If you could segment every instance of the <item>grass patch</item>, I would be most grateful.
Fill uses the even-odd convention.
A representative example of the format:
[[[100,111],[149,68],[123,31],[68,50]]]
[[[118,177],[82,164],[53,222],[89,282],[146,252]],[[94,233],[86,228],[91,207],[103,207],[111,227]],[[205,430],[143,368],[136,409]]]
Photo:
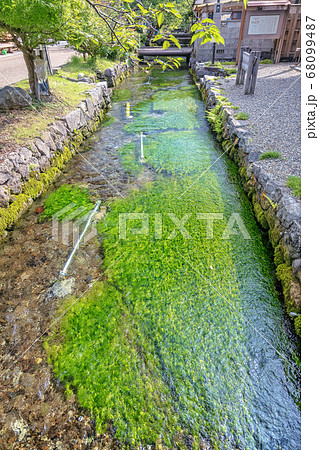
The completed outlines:
[[[60,222],[67,217],[71,221],[71,214],[76,212],[75,218],[81,217],[94,207],[94,203],[91,202],[88,192],[88,189],[78,186],[64,184],[45,199],[45,208],[40,217],[40,221],[42,222],[47,219],[51,218],[65,208],[68,207],[68,209],[57,217]]]
[[[230,65],[225,63],[219,62],[218,61],[214,63],[214,66],[220,69],[224,69],[225,73],[226,78],[227,77],[233,74],[237,73],[237,69],[235,68],[229,68],[224,66]]]
[[[89,76],[94,76],[96,75],[95,71],[98,70],[104,71],[108,68],[113,67],[118,61],[110,61],[104,58],[88,58],[85,62],[83,57],[73,56],[70,62],[69,62],[58,71],[58,74],[66,76],[71,76],[77,78],[79,73],[83,73]]]
[[[273,64],[273,61],[270,59],[263,59],[265,60],[260,60],[260,64]]]
[[[238,113],[235,116],[236,119],[239,120],[248,120],[249,118],[249,114],[242,112]]]
[[[25,145],[32,141],[35,137],[40,136],[46,129],[48,125],[54,121],[55,117],[63,116],[75,108],[82,100],[88,96],[85,92],[86,88],[83,84],[78,84],[56,76],[49,78],[49,83],[53,96],[46,101],[34,101],[29,109],[21,111],[12,111],[11,123],[7,124],[4,128],[0,130],[0,140],[5,143],[7,141]],[[14,85],[20,87],[28,91],[29,87],[28,81],[24,80]]]
[[[262,155],[261,154],[259,158],[260,160],[271,159],[280,159],[281,157],[281,153],[277,151],[268,151],[266,153],[265,151]]]
[[[294,195],[300,197],[301,197],[301,178],[297,176],[289,176],[286,183],[287,187],[288,187],[292,190]]]
[[[223,66],[227,65],[231,65],[233,66],[237,63],[234,61],[220,61],[220,62]]]

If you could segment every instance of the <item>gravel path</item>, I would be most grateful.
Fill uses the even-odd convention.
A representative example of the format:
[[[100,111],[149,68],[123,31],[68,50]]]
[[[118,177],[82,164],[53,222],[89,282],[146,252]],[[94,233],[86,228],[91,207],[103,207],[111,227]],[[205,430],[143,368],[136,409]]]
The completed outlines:
[[[301,168],[301,138],[300,133],[301,91],[300,72],[290,67],[291,63],[281,63],[274,65],[260,65],[256,87],[254,95],[243,95],[243,86],[235,85],[235,78],[220,79],[222,88],[227,92],[222,94],[241,109],[234,113],[242,112],[249,113],[249,119],[241,122],[243,126],[248,128],[252,136],[252,144],[259,150],[263,152],[270,151],[279,151],[283,159],[271,159],[260,161],[261,165],[269,172],[276,176],[279,183],[285,185],[288,175],[300,176]]]

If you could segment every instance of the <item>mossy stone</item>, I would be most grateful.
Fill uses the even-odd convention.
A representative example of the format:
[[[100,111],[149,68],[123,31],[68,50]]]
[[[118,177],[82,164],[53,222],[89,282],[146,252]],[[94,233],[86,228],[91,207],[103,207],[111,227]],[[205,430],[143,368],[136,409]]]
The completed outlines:
[[[294,323],[295,328],[296,332],[299,337],[301,336],[301,315],[299,315],[299,316],[295,318]]]
[[[255,215],[257,220],[264,229],[267,230],[269,227],[268,223],[265,216],[264,211],[256,199],[254,203],[253,201],[253,207]]]

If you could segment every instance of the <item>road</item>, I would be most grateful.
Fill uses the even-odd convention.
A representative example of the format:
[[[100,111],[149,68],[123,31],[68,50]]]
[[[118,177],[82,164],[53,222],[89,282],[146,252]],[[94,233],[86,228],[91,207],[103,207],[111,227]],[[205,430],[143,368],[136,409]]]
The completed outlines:
[[[27,78],[27,69],[21,52],[16,52],[16,53],[5,55],[7,56],[0,56],[0,88],[10,84],[15,83],[22,80]],[[59,67],[67,62],[76,52],[72,49],[59,45],[59,46],[50,47],[49,51],[53,68]]]

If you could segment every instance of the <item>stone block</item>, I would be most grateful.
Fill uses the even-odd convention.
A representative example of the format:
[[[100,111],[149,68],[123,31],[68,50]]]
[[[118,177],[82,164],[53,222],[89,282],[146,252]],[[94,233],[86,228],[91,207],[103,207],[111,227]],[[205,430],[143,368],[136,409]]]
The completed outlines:
[[[7,187],[3,186],[0,186],[0,207],[7,207],[9,203],[10,197],[10,191]]]
[[[22,88],[9,86],[5,86],[4,88],[0,89],[0,111],[5,111],[9,110],[22,109],[29,107],[32,103],[32,100],[29,94]]]
[[[75,130],[77,130],[81,128],[86,125],[86,122],[83,111],[82,112],[81,108],[77,108],[77,109],[72,111],[62,118],[66,122],[69,133],[71,133]]]
[[[8,160],[6,160],[6,161],[0,164],[0,185],[2,185],[6,183],[12,178],[13,174],[12,174],[14,166],[12,162]]]
[[[40,154],[40,156],[43,155],[47,157],[49,160],[51,157],[51,153],[50,149],[41,139],[37,138],[34,140],[34,144],[38,150]]]
[[[11,193],[15,194],[19,194],[21,192],[22,186],[22,178],[20,174],[18,173],[14,173],[10,180],[6,183],[6,186],[10,189]]]

